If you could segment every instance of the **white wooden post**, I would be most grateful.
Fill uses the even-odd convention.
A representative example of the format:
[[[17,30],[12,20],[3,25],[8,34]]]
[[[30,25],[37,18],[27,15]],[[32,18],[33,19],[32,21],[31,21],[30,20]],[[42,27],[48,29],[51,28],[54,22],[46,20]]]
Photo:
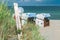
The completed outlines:
[[[15,12],[16,22],[17,31],[18,30],[20,29],[21,31],[21,25],[20,18],[19,14],[18,5],[17,3],[14,3],[14,8]],[[18,34],[18,40],[23,40],[21,39],[22,33],[22,31],[21,34]]]

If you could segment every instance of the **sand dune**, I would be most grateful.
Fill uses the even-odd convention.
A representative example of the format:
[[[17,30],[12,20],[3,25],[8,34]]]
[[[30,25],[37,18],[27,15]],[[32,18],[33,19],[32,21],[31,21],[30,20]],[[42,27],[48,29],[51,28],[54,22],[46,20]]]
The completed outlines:
[[[43,28],[40,29],[41,36],[42,35],[45,39],[46,40],[60,40],[60,20],[50,20],[50,26]]]

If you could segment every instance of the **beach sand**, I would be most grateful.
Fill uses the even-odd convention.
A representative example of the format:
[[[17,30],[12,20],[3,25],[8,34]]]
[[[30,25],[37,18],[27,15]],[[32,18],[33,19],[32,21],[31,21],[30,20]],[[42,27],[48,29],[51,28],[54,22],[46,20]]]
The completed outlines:
[[[41,28],[40,31],[40,33],[45,40],[60,40],[60,20],[50,20],[50,26]]]

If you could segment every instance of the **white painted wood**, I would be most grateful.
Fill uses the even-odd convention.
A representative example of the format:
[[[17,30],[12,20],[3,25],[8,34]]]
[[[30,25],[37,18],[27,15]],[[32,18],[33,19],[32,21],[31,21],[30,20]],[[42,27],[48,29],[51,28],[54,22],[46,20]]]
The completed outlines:
[[[39,19],[35,19],[37,20],[35,21],[37,26],[39,26],[41,28],[45,27],[44,26],[44,21]]]
[[[14,8],[15,12],[16,22],[17,30],[20,29],[21,31],[21,25],[19,13],[20,13],[18,10],[18,4],[16,3],[14,3]],[[21,38],[22,34],[23,33],[19,34],[18,35],[18,40],[23,40]]]
[[[36,20],[35,21],[36,25],[37,25],[41,28],[45,27],[44,26],[44,16],[41,14],[37,14],[36,16]]]
[[[28,15],[25,13],[23,13],[21,17],[22,21],[21,19],[22,23],[22,27],[24,24],[27,24]]]

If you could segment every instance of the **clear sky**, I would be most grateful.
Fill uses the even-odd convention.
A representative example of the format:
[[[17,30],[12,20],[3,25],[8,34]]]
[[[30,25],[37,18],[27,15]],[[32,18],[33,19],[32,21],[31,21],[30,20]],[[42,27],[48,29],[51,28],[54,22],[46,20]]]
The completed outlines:
[[[14,2],[20,3],[19,4],[19,6],[60,6],[60,0],[9,0],[7,1],[9,6],[12,6]],[[6,1],[7,0],[5,0],[5,1]]]

